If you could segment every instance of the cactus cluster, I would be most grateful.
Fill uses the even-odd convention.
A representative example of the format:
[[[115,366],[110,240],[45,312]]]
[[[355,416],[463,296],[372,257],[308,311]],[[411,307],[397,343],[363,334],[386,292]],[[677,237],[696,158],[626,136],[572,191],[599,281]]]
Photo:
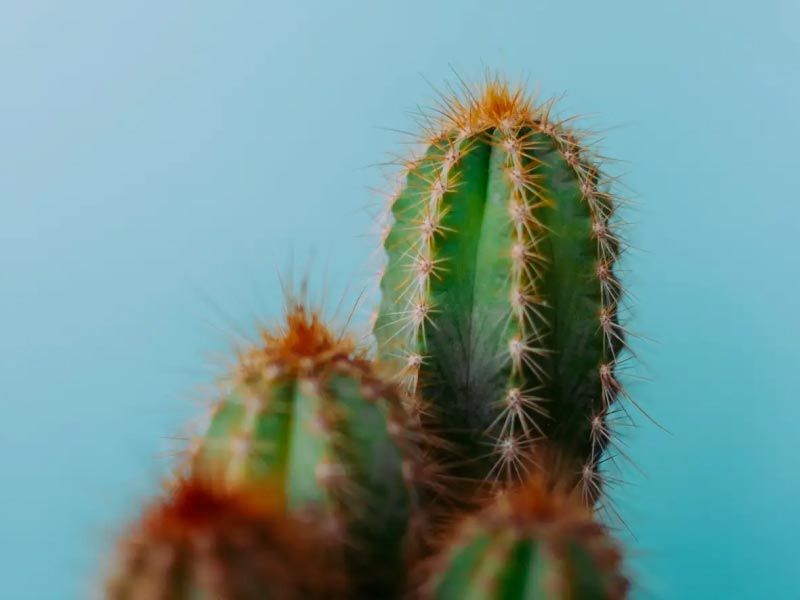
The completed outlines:
[[[552,102],[539,104],[499,79],[491,78],[483,85],[443,102],[436,119],[427,121],[421,154],[405,161],[400,184],[391,202],[383,246],[388,260],[379,282],[382,294],[373,327],[376,349],[362,348],[347,331],[335,332],[305,300],[290,299],[281,326],[262,330],[259,342],[241,350],[201,430],[191,441],[171,483],[121,538],[104,592],[109,600],[217,598],[227,600],[318,598],[355,598],[615,600],[626,597],[629,588],[619,547],[597,514],[604,492],[600,465],[609,453],[612,417],[624,392],[617,375],[625,340],[619,317],[622,288],[615,271],[622,244],[615,229],[617,205],[597,157],[570,123],[552,118]]]

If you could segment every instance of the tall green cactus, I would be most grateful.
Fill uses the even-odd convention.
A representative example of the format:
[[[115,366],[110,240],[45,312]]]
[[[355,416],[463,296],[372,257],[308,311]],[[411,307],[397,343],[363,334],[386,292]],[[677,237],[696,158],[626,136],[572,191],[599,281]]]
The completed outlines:
[[[106,584],[104,597],[108,600],[261,600],[265,599],[298,600],[309,598],[348,598],[347,582],[337,567],[336,556],[317,532],[282,512],[261,489],[258,495],[242,490],[227,490],[201,478],[178,481],[164,498],[156,501],[144,510],[142,515],[121,540],[113,570]]]
[[[381,280],[382,299],[374,328],[381,359],[390,361],[421,405],[422,420],[456,445],[469,466],[462,474],[519,481],[536,462],[532,448],[543,436],[561,450],[561,457],[591,500],[599,493],[598,465],[609,437],[608,412],[622,389],[616,375],[618,354],[624,343],[618,315],[621,286],[613,271],[620,244],[613,230],[614,203],[595,157],[564,124],[551,118],[551,102],[539,106],[501,81],[490,80],[481,91],[467,91],[465,100],[449,99],[425,137],[427,148],[421,157],[407,161],[403,184],[391,203],[392,221],[383,240],[388,262]]]
[[[453,538],[430,562],[422,596],[433,600],[618,600],[625,597],[629,586],[621,568],[621,554],[603,526],[595,520],[582,498],[549,485],[543,478],[534,477],[522,487],[502,496],[477,516],[469,517],[456,528]]]
[[[356,352],[352,339],[335,335],[313,314],[297,303],[289,309],[285,328],[277,334],[263,332],[263,344],[241,355],[232,390],[214,406],[206,433],[196,440],[191,462],[193,470],[232,485],[267,485],[279,495],[289,511],[328,529],[333,536],[341,539],[356,583],[382,597],[390,597],[385,585],[400,579],[412,492],[409,484],[415,473],[413,454],[408,443],[403,410],[395,385],[384,382],[370,362]]]

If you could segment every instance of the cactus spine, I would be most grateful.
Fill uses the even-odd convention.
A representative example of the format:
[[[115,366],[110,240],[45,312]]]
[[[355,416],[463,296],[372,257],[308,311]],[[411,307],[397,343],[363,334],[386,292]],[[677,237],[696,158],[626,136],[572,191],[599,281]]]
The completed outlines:
[[[272,488],[290,512],[319,525],[341,540],[356,582],[374,594],[390,597],[382,585],[399,580],[406,529],[412,497],[406,481],[413,473],[405,437],[403,412],[395,385],[384,382],[370,362],[357,353],[351,339],[334,335],[316,316],[298,303],[289,308],[285,328],[277,334],[264,332],[262,345],[241,354],[231,390],[213,408],[206,434],[197,439],[191,460],[194,471],[225,482],[229,487],[258,485]]]
[[[568,126],[551,118],[552,101],[539,106],[500,80],[489,80],[481,91],[467,91],[465,100],[449,99],[441,110],[442,117],[426,131],[424,155],[407,163],[401,188],[391,203],[392,222],[383,243],[389,261],[381,279],[382,299],[374,329],[381,358],[391,361],[421,405],[421,418],[470,458],[470,476],[519,481],[535,463],[534,445],[543,436],[561,450],[563,460],[591,500],[599,493],[598,464],[609,437],[608,414],[622,389],[616,375],[618,354],[624,343],[617,312],[622,289],[613,268],[621,246],[613,230],[614,202],[597,161]]]
[[[543,478],[533,478],[520,488],[501,496],[477,516],[467,518],[455,531],[454,539],[428,566],[430,574],[422,596],[437,600],[616,600],[626,597],[629,583],[621,571],[621,555],[604,527],[593,519],[592,512],[574,492],[568,493],[548,485]]]
[[[344,597],[346,584],[324,542],[309,529],[269,504],[263,493],[253,495],[242,490],[228,491],[198,478],[178,482],[166,497],[153,503],[121,541],[115,568],[107,583],[104,597],[108,600],[185,600],[207,598],[230,600],[294,599]]]

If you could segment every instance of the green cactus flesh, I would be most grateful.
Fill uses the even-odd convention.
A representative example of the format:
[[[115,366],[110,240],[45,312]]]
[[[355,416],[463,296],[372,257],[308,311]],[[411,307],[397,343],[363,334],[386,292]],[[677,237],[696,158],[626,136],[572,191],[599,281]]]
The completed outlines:
[[[342,539],[358,580],[376,582],[398,579],[411,496],[405,480],[412,470],[403,436],[403,411],[394,385],[384,383],[367,360],[355,354],[351,341],[336,337],[302,307],[295,307],[290,313],[286,330],[277,336],[266,335],[264,345],[241,357],[239,372],[231,392],[215,406],[206,434],[198,439],[193,455],[193,468],[230,484],[265,485],[278,491],[290,513],[315,521]]]
[[[613,271],[619,243],[611,231],[612,197],[603,191],[602,174],[574,135],[549,119],[550,104],[538,108],[499,82],[491,82],[478,99],[462,104],[451,102],[440,129],[431,134],[426,154],[408,164],[404,182],[391,207],[392,223],[383,242],[389,260],[381,281],[382,300],[374,329],[381,358],[393,363],[422,404],[422,415],[477,465],[477,474],[506,480],[521,478],[535,462],[529,450],[540,437],[546,437],[593,492],[598,461],[608,438],[607,413],[621,389],[615,375],[616,357],[624,340],[616,314],[621,289]]]
[[[620,572],[621,555],[603,526],[593,520],[591,512],[585,509],[581,499],[547,490],[535,481],[525,489],[516,491],[511,498],[502,498],[476,517],[471,517],[458,529],[454,542],[438,557],[431,562],[435,568],[422,596],[438,600],[610,600],[626,597],[629,582]]]

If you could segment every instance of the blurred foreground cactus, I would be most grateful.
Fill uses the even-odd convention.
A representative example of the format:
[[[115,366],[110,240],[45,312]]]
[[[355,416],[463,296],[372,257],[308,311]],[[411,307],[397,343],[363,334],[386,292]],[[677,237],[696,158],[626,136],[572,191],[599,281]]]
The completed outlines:
[[[421,597],[433,600],[526,600],[617,599],[624,598],[628,588],[627,580],[621,571],[621,554],[604,526],[595,521],[591,511],[576,493],[555,487],[542,476],[534,475],[519,488],[498,498],[478,514],[469,516],[460,523],[442,550],[425,565],[428,580],[424,582]]]
[[[165,498],[154,503],[122,539],[105,589],[108,600],[174,599],[417,598],[428,600],[596,600],[625,598],[628,588],[619,548],[595,514],[602,489],[600,467],[611,441],[610,419],[623,390],[616,375],[625,340],[618,316],[622,289],[614,271],[621,244],[614,230],[616,205],[598,161],[577,132],[551,117],[552,103],[537,104],[496,78],[445,102],[425,133],[423,155],[407,160],[384,240],[388,263],[381,280],[382,297],[374,327],[378,353],[373,361],[346,332],[336,333],[304,301],[290,300],[282,326],[261,332],[260,343],[241,351],[201,434],[195,437]]]
[[[121,540],[115,567],[106,587],[106,598],[113,600],[229,599],[243,600],[321,598],[344,598],[345,580],[326,541],[310,528],[284,514],[262,493],[225,490],[199,478],[177,481],[164,498],[153,503]]]

